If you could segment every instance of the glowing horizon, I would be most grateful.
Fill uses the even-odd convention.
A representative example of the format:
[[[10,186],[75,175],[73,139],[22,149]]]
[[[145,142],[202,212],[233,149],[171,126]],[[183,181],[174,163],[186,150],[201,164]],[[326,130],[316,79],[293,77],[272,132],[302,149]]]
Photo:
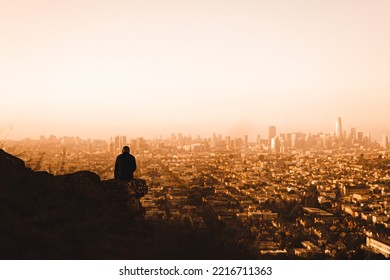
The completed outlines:
[[[107,138],[117,135],[153,137],[181,132],[185,135],[210,135],[214,132],[226,135],[261,135],[266,138],[268,125],[275,125],[278,132],[315,132],[333,133],[336,118],[341,117],[344,129],[348,132],[353,127],[359,131],[370,132],[375,139],[384,134],[390,135],[390,112],[387,107],[390,102],[390,37],[388,33],[390,2],[386,1],[314,1],[170,1],[61,1],[54,3],[41,0],[17,1],[0,2],[0,87],[2,108],[0,112],[0,127],[12,126],[8,139],[36,138],[41,135],[78,136],[85,138]]]

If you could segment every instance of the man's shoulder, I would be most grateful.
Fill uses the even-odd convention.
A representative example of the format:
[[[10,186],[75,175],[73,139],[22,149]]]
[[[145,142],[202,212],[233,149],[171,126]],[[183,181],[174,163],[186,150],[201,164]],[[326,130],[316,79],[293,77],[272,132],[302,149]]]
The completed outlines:
[[[118,158],[134,158],[135,160],[135,158],[132,154],[128,153],[123,153],[119,155],[118,154]]]

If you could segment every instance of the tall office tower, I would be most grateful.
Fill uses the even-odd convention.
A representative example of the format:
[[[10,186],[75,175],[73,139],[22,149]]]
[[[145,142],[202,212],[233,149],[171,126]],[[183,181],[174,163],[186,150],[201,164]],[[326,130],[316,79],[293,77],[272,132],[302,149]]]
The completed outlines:
[[[276,137],[276,136],[271,139],[271,149],[273,153],[279,153],[280,151],[280,141],[279,137]]]
[[[342,128],[341,119],[339,116],[336,122],[335,129],[335,135],[336,139],[337,139],[341,140],[343,137]]]
[[[357,138],[356,128],[351,128],[351,138],[354,140],[358,139]]]
[[[117,152],[115,153],[119,152],[120,146],[120,137],[118,136],[116,136],[114,142],[115,140],[114,145],[114,152]]]
[[[297,143],[298,137],[296,133],[292,133],[294,134],[291,134],[291,147],[295,148],[296,146],[297,148]]]
[[[123,146],[127,145],[127,137],[125,136],[121,136],[121,145],[122,147],[120,148],[123,148]]]
[[[217,137],[215,133],[213,133],[213,136],[211,140],[211,147],[214,148],[217,146]]]
[[[269,132],[268,136],[269,144],[271,147],[271,142],[272,138],[276,137],[276,127],[274,126],[269,126]]]
[[[249,144],[248,135],[245,135],[244,138],[244,144],[245,148],[248,148]]]
[[[357,135],[357,139],[360,145],[361,143],[362,145],[363,139],[363,132],[358,132]]]
[[[231,146],[231,143],[230,136],[226,136],[225,139],[225,145],[226,149],[228,149],[229,150]]]
[[[292,135],[291,133],[287,133],[286,136],[286,147],[291,147],[292,145]]]
[[[114,149],[115,147],[112,136],[110,139],[110,141],[108,145],[108,151],[112,153],[114,153]]]
[[[370,143],[371,141],[371,132],[367,132],[367,138]]]
[[[287,149],[286,148],[286,140],[284,139],[280,139],[280,153],[285,153]]]
[[[261,146],[261,136],[259,135],[257,135],[256,142],[258,146]]]
[[[389,140],[387,135],[383,135],[382,137],[381,146],[382,148],[387,149],[389,146]]]

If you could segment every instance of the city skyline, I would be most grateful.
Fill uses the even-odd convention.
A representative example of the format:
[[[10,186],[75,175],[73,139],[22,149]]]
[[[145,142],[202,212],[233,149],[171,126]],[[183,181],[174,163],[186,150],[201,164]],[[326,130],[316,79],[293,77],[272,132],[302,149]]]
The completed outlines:
[[[115,135],[153,138],[178,133],[206,136],[216,133],[235,137],[248,135],[252,141],[259,133],[265,139],[268,135],[268,126],[274,125],[278,132],[333,133],[336,118],[341,116],[343,128],[348,134],[352,127],[365,133],[370,132],[373,139],[380,141],[382,135],[389,135],[390,103],[388,68],[390,64],[390,39],[385,26],[390,26],[390,19],[387,15],[390,5],[388,1],[328,1],[322,4],[309,1],[206,1],[172,1],[168,4],[157,1],[93,1],[67,1],[63,3],[48,3],[36,0],[2,3],[0,11],[0,51],[0,87],[2,108],[0,112],[0,140],[7,139],[37,138],[42,135],[79,136],[85,138],[108,138]]]
[[[145,139],[149,140],[158,139],[170,139],[179,137],[197,139],[208,139],[227,137],[233,139],[243,139],[252,143],[257,143],[261,140],[267,142],[271,148],[271,143],[274,138],[280,138],[291,137],[291,135],[324,136],[329,136],[340,144],[347,141],[357,141],[355,140],[366,138],[381,145],[386,141],[387,144],[389,135],[384,134],[375,136],[372,135],[370,131],[363,131],[358,128],[351,126],[344,130],[341,124],[341,118],[338,117],[334,126],[334,130],[313,132],[311,131],[280,131],[280,129],[273,125],[272,125],[257,131],[261,131],[264,133],[250,134],[223,134],[218,131],[214,131],[209,134],[194,134],[190,132],[186,134],[181,131],[167,131],[163,134],[153,136],[124,133],[118,133],[109,135],[105,135],[105,137],[94,137],[90,135],[82,136],[83,135],[65,134],[42,134],[35,137],[29,137],[25,136],[18,139],[9,137],[9,134],[13,131],[13,126],[8,126],[0,127],[0,141],[31,139],[48,139],[53,137],[66,138],[75,138],[84,139],[101,140],[113,142],[115,138],[132,139]],[[124,145],[127,140],[121,140]]]

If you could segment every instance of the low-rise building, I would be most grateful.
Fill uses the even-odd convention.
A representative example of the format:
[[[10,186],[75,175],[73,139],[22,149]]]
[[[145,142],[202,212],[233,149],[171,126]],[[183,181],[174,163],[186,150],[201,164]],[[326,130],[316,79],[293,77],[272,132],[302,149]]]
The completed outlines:
[[[370,237],[366,237],[366,247],[376,253],[379,253],[385,256],[386,258],[390,258],[390,241],[389,239],[385,240],[377,238]]]

